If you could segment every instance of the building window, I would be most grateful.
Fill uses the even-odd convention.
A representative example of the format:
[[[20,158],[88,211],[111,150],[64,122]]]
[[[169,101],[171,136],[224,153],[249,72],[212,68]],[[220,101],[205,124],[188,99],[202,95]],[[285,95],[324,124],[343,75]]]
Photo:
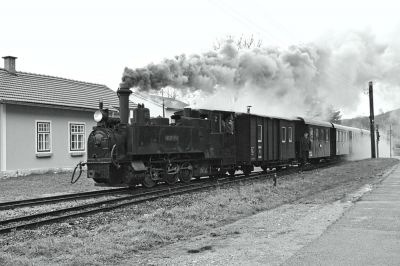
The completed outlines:
[[[51,122],[49,121],[37,121],[36,124],[36,152],[40,153],[44,153],[44,152],[48,153],[51,152]]]
[[[83,123],[69,123],[69,148],[70,152],[83,151],[85,151],[85,124]]]
[[[292,134],[292,127],[288,127],[288,142],[291,143],[293,141],[292,136],[293,132]]]
[[[262,143],[262,133],[263,135],[262,125],[258,125],[257,127],[258,131],[257,129],[257,136],[259,144],[261,141]]]
[[[282,133],[281,137],[282,143],[285,143],[286,141],[286,127],[282,127],[281,130],[282,128],[281,135]]]

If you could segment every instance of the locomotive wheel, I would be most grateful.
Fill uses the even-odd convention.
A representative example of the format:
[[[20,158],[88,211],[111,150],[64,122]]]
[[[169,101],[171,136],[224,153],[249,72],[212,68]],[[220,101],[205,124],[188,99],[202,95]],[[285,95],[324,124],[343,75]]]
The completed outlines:
[[[249,176],[251,172],[251,171],[250,167],[244,167],[242,170],[244,175],[247,176]]]
[[[179,180],[183,182],[184,183],[189,183],[191,180],[193,175],[193,171],[192,167],[190,163],[183,163],[180,170],[179,175]]]
[[[174,185],[178,180],[178,175],[176,174],[165,174],[165,179],[164,177],[165,182],[169,185]]]
[[[149,188],[153,187],[157,184],[156,183],[153,179],[152,181],[151,175],[147,173],[147,175],[146,173],[144,179],[142,183],[144,187]]]
[[[228,172],[230,176],[234,176],[235,174],[235,169],[230,169],[232,170],[228,170]]]

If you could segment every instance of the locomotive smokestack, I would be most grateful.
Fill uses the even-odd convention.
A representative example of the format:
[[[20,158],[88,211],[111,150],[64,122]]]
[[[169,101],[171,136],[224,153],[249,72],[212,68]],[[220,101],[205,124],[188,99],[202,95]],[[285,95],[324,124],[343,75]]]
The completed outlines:
[[[120,118],[121,124],[128,124],[129,116],[129,95],[132,93],[130,89],[128,84],[124,82],[123,81],[120,85],[120,87],[117,92],[119,98],[120,114]]]

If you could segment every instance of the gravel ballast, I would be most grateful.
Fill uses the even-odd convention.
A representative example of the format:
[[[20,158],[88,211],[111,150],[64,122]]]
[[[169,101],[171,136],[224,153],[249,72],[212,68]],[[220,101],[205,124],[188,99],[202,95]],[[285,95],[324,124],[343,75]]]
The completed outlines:
[[[34,230],[19,231],[2,236],[0,242],[0,264],[10,265],[57,264],[73,265],[90,264],[132,264],[143,263],[162,264],[167,261],[174,262],[173,254],[193,254],[211,252],[216,248],[213,243],[202,245],[184,245],[197,237],[208,237],[217,243],[218,239],[227,235],[240,236],[252,230],[246,228],[245,224],[258,224],[251,218],[263,217],[265,211],[270,212],[268,216],[269,221],[279,227],[289,221],[289,225],[294,225],[300,220],[315,219],[308,215],[309,210],[320,210],[323,217],[331,215],[333,220],[342,207],[335,206],[335,202],[345,198],[355,191],[366,185],[375,183],[382,179],[383,173],[399,161],[392,159],[378,159],[349,162],[339,166],[286,176],[278,180],[278,186],[274,187],[271,180],[263,180],[201,192],[172,197],[88,217],[67,221],[63,223],[44,226]],[[319,235],[312,227],[305,230],[305,235]],[[274,245],[286,247],[286,243],[277,241]],[[242,229],[232,229],[235,224],[240,224]],[[288,232],[276,235],[290,235],[290,228]],[[156,254],[169,254],[161,257]],[[296,240],[296,235],[290,236]],[[184,250],[181,246],[188,246]]]

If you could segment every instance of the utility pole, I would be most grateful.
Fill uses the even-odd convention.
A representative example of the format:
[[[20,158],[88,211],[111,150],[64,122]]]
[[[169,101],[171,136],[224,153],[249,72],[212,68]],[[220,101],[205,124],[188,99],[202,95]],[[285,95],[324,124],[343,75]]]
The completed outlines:
[[[162,94],[162,107],[163,111],[162,109],[163,113],[163,118],[165,118],[165,105],[163,93],[163,89],[161,90]]]
[[[370,112],[370,128],[371,146],[371,158],[376,158],[375,149],[375,139],[374,120],[374,114],[373,95],[373,83],[371,80],[369,83],[369,94]]]
[[[392,126],[390,123],[389,136],[389,142],[390,154],[390,158],[392,158]]]
[[[380,141],[379,127],[380,126],[376,125],[376,157],[379,158],[379,139]]]

